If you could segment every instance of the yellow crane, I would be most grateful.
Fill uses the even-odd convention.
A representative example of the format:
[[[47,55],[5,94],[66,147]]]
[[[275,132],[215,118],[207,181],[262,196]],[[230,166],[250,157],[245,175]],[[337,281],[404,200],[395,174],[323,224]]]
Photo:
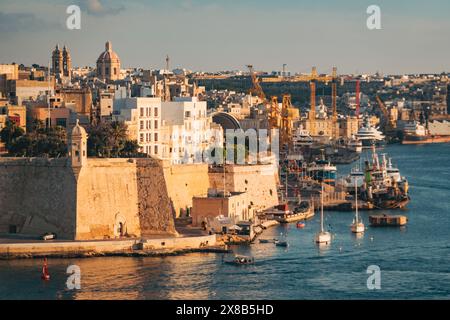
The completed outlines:
[[[385,131],[386,134],[391,134],[396,131],[397,126],[395,121],[389,116],[389,113],[387,108],[384,102],[379,95],[376,95],[376,100],[381,111],[382,111],[384,120],[383,122],[383,126],[382,126]]]
[[[316,67],[312,67],[312,71],[310,75],[297,76],[297,81],[310,81],[310,106],[309,119],[311,128],[310,129],[310,133],[314,135],[316,130],[315,131],[316,108],[316,82],[323,82],[327,84],[331,82],[332,86],[332,114],[333,128],[337,128],[337,108],[336,104],[337,98],[337,68],[333,66],[332,75],[318,75]],[[335,129],[333,135],[336,139],[339,134]]]
[[[250,90],[250,94],[253,94],[259,97],[262,101],[266,101],[266,97],[260,84],[260,81],[255,72],[254,73],[253,65],[247,65],[247,66],[249,70],[252,82],[252,87]]]

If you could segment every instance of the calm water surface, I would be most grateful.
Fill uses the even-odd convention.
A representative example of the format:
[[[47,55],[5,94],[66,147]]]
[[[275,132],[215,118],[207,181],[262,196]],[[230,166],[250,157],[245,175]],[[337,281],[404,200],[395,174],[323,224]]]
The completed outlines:
[[[409,216],[409,224],[405,229],[389,228],[369,228],[360,240],[351,234],[349,228],[353,216],[351,212],[326,212],[326,223],[330,225],[335,236],[333,242],[328,248],[320,249],[313,243],[313,237],[318,228],[318,216],[307,222],[305,230],[297,230],[294,224],[276,227],[265,231],[262,238],[278,237],[282,233],[286,234],[290,245],[288,249],[276,247],[272,244],[257,244],[234,248],[236,252],[255,256],[257,263],[253,266],[241,266],[223,265],[221,254],[192,254],[184,256],[157,258],[103,258],[60,260],[50,260],[51,282],[43,283],[40,279],[41,260],[0,261],[0,299],[367,299],[417,299],[450,298],[450,144],[421,146],[388,146],[385,150],[410,182],[412,200],[407,210],[400,212]],[[66,290],[66,268],[73,263],[80,266],[82,274],[82,289],[75,291]],[[381,290],[368,291],[366,268],[371,265],[378,265],[381,269]],[[350,166],[341,166],[338,171],[343,174],[350,170]],[[363,219],[368,225],[368,212],[362,212]]]

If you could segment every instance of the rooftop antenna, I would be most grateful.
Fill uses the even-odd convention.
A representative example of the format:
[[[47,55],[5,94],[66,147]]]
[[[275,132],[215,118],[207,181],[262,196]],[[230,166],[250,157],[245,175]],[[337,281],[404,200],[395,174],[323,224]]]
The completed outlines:
[[[169,65],[170,59],[168,55],[166,55],[166,70],[169,71]]]

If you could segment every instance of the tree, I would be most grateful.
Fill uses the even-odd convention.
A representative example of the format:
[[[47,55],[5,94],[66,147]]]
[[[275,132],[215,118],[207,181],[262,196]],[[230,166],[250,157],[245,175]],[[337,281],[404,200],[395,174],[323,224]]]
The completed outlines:
[[[25,135],[23,130],[18,127],[14,128],[15,124],[9,124],[0,133],[2,141],[4,141],[9,154],[12,156],[21,157],[63,157],[67,155],[66,132],[64,128],[60,127],[52,127],[48,128],[44,126],[42,121],[34,120],[29,132]]]
[[[124,122],[116,121],[111,122],[99,122],[101,123],[91,125],[88,129],[88,155],[92,157],[103,157],[107,158],[111,157],[115,158],[122,157],[142,157],[143,155],[139,153],[139,146],[136,140],[129,140],[127,137],[127,127]]]
[[[6,149],[8,150],[11,145],[15,140],[24,135],[24,130],[16,125],[17,124],[13,122],[7,119],[5,127],[0,131],[0,138],[3,143],[5,143]]]

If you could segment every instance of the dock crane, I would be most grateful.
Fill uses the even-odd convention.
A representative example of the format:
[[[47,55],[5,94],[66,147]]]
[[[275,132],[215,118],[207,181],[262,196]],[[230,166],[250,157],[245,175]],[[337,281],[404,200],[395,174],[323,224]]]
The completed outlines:
[[[388,110],[384,102],[379,95],[376,95],[376,100],[381,111],[382,111],[383,115],[382,129],[384,130],[387,135],[391,135],[395,133],[397,128],[396,124],[394,120],[390,118]]]
[[[324,75],[322,76],[318,75],[316,67],[312,67],[312,71],[310,75],[303,75],[298,77],[298,81],[309,81],[310,85],[310,106],[309,119],[311,128],[310,129],[310,133],[314,135],[317,134],[315,126],[316,112],[316,82],[323,82],[327,84],[331,82],[332,86],[332,110],[333,132],[333,136],[337,138],[339,134],[336,130],[337,126],[337,108],[336,104],[337,98],[337,68],[333,66],[332,75]]]
[[[260,84],[260,81],[255,72],[254,73],[253,65],[247,65],[251,77],[252,83],[252,87],[250,90],[250,94],[253,94],[259,97],[262,101],[266,101],[266,97]]]

